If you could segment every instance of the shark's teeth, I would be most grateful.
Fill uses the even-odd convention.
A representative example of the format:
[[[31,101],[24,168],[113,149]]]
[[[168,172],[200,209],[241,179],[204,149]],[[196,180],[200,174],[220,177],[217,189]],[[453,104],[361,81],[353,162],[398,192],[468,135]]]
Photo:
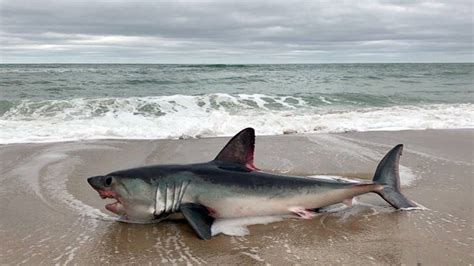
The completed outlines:
[[[102,190],[97,190],[99,194],[102,199],[111,198],[117,198],[117,197],[116,193],[112,191]]]

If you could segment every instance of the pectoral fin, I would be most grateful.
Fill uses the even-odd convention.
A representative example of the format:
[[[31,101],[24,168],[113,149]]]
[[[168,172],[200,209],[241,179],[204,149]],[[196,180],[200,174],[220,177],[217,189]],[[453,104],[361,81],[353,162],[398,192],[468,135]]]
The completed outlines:
[[[199,204],[191,203],[185,203],[180,206],[180,211],[196,233],[201,239],[208,240],[211,238],[211,227],[213,223],[214,219],[210,214],[208,209],[204,206]]]

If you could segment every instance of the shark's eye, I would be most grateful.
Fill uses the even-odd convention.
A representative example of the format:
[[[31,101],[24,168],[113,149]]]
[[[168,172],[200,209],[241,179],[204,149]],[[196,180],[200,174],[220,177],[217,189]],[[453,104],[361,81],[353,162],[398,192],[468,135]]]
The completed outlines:
[[[109,177],[106,177],[105,181],[105,185],[108,186],[110,186],[112,182],[112,177],[108,176]]]

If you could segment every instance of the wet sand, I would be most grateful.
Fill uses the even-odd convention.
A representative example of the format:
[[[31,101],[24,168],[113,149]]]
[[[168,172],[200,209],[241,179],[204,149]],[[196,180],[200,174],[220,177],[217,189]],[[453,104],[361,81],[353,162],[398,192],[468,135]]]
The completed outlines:
[[[219,235],[208,241],[199,240],[185,222],[178,221],[144,225],[119,223],[104,207],[105,203],[87,184],[86,178],[124,168],[163,163],[188,163],[212,160],[229,138],[177,140],[109,140],[38,144],[0,145],[0,264],[79,264],[84,265],[108,263],[115,264],[272,264],[276,265],[299,264],[409,264],[465,265],[474,263],[473,192],[474,130],[428,130],[413,131],[271,136],[257,137],[255,160],[258,167],[267,171],[303,175],[321,174],[363,178],[371,177],[379,160],[394,144],[405,143],[405,148],[401,161],[403,179],[416,178],[402,190],[411,199],[425,206],[428,210],[407,212],[395,211],[376,195],[362,196],[354,207],[337,212],[322,214],[311,220],[289,220],[263,225],[249,226],[250,234],[246,236]]]

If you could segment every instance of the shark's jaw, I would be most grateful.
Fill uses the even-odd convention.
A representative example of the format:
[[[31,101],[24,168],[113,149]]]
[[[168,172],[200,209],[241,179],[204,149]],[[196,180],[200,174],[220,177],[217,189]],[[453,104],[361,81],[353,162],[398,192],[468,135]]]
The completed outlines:
[[[116,200],[115,202],[104,205],[106,209],[116,214],[120,215],[124,215],[125,213],[125,209],[123,203],[123,202],[116,192],[109,190],[103,190],[97,189],[97,191],[102,199],[104,199],[111,198]]]

